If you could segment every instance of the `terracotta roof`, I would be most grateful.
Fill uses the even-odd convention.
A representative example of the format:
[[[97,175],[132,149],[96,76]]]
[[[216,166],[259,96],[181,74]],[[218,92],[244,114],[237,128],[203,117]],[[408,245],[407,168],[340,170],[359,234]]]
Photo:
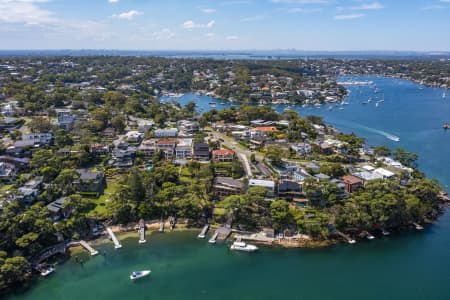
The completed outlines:
[[[269,127],[256,127],[252,129],[255,131],[270,132],[277,131],[276,127],[272,126],[267,126]]]
[[[359,178],[351,175],[346,175],[341,178],[344,183],[349,184],[355,184],[364,182]]]
[[[213,155],[234,155],[235,152],[231,150],[227,149],[222,149],[218,150],[214,150],[213,152]]]

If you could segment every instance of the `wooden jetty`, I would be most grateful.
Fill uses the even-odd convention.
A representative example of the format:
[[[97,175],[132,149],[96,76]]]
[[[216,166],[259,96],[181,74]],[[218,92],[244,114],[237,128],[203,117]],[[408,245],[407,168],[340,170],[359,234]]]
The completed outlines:
[[[112,242],[113,240],[114,246],[117,249],[122,248],[122,246],[119,242],[111,228],[107,227],[106,229],[111,238]]]
[[[198,236],[198,238],[201,238],[202,239],[206,237],[206,233],[208,232],[210,225],[208,224],[206,224],[203,228]]]
[[[159,232],[164,232],[165,224],[164,220],[161,220],[160,223]]]
[[[213,235],[209,240],[208,242],[211,244],[215,244],[218,236],[220,234],[216,231]]]
[[[80,242],[79,240],[79,245],[80,245],[84,248],[90,252],[91,256],[94,256],[98,254],[99,252],[89,245],[86,241],[82,240]]]
[[[216,243],[217,240],[225,240],[231,235],[232,231],[230,226],[226,226],[222,227],[219,227],[215,232],[211,239],[210,238],[209,243]]]
[[[354,244],[357,242],[349,236],[341,232],[342,231],[335,230],[336,234],[342,237],[350,244]]]
[[[145,223],[143,219],[142,218],[139,222],[139,227],[138,231],[139,235],[139,244],[141,244],[146,243],[145,234],[146,227]]]

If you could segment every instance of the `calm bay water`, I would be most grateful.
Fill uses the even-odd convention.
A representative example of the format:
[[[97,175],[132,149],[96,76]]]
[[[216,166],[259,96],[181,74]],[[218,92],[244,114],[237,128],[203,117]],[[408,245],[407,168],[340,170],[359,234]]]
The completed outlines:
[[[145,245],[138,245],[137,237],[124,240],[122,249],[115,251],[111,243],[102,244],[98,248],[107,255],[94,257],[83,254],[85,265],[79,266],[73,259],[57,267],[57,271],[25,293],[9,296],[8,300],[75,299],[260,299],[416,299],[450,299],[450,213],[446,212],[435,225],[429,226],[422,232],[411,232],[359,243],[355,245],[341,245],[325,249],[290,249],[262,248],[259,253],[251,254],[230,252],[227,244],[209,245],[206,240],[198,240],[195,232],[153,233]],[[351,92],[343,109],[323,107],[319,109],[295,107],[303,116],[312,114],[324,116],[326,121],[346,132],[353,132],[368,139],[371,145],[401,146],[420,155],[420,167],[430,177],[437,178],[444,186],[450,182],[450,132],[445,132],[441,127],[443,122],[450,119],[450,99],[442,99],[442,89],[428,88],[422,89],[410,82],[396,79],[372,77],[364,77],[357,80],[373,80],[384,93],[385,101],[375,108],[376,97],[383,98],[381,93],[375,94],[371,88],[350,86]],[[230,105],[208,97],[189,94],[178,100],[183,104],[194,98],[202,110],[210,109],[209,102],[217,102],[217,109]],[[151,276],[132,283],[128,277],[131,271],[151,268]],[[399,136],[401,140],[397,143],[387,139],[387,135]],[[370,96],[374,99],[370,104],[362,105]],[[286,106],[276,106],[280,112]]]

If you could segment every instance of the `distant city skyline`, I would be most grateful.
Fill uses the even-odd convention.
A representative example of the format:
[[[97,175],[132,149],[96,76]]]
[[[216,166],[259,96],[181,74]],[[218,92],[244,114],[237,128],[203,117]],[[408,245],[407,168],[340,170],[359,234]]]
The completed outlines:
[[[450,51],[450,40],[447,35],[450,28],[450,0],[382,0],[376,1],[354,0],[167,0],[81,0],[77,1],[61,0],[0,0],[0,50],[23,49],[109,49],[132,50],[247,50],[294,49],[310,51]]]

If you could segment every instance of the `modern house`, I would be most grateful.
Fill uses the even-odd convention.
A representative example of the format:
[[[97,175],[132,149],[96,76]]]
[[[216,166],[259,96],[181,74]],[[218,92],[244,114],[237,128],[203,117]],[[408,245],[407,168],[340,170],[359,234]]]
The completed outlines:
[[[289,180],[282,180],[278,185],[278,196],[281,198],[289,199],[291,200],[295,198],[299,198],[299,197],[303,196],[301,185],[298,182]]]
[[[93,195],[98,196],[102,194],[106,185],[104,174],[101,172],[96,171],[92,171],[88,169],[78,169],[77,171],[79,175],[79,179],[73,183],[77,184],[76,185],[79,193],[82,194]]]
[[[267,180],[251,179],[248,184],[249,188],[254,187],[262,187],[266,189],[267,190],[267,194],[270,198],[271,197],[275,196],[275,186],[276,186],[275,182],[271,180]]]
[[[218,198],[222,199],[228,196],[242,194],[245,190],[245,185],[242,181],[233,179],[234,178],[228,177],[217,177],[214,179],[213,188],[214,193]]]
[[[71,211],[71,207],[65,206],[65,203],[67,198],[65,197],[61,197],[47,205],[47,207],[52,218],[55,222],[61,219],[64,219],[70,216]]]
[[[167,128],[165,129],[156,129],[154,135],[157,138],[161,138],[176,137],[178,134],[178,129],[176,128]]]
[[[195,143],[193,149],[193,157],[195,160],[204,161],[208,161],[210,158],[209,145],[205,143]]]

